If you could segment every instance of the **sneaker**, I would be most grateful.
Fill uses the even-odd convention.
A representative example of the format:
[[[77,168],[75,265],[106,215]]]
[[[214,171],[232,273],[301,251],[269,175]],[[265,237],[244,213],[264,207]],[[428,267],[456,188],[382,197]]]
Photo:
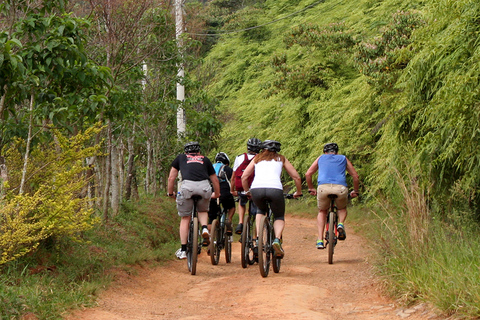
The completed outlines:
[[[324,243],[322,240],[318,239],[317,238],[316,244],[316,248],[319,249],[323,249],[325,248]]]
[[[226,227],[226,234],[229,236],[233,235],[232,234],[232,225],[231,221],[227,220],[225,223]]]
[[[202,235],[203,241],[202,246],[207,247],[210,243],[210,235],[208,230],[205,226],[202,230]]]
[[[285,257],[284,256],[284,251],[281,245],[281,243],[279,239],[277,237],[273,242],[273,247],[276,257],[281,258]]]
[[[255,240],[254,242],[255,244],[253,250],[253,260],[258,263],[258,240]]]
[[[182,251],[181,248],[177,250],[175,254],[178,259],[186,259],[187,257],[186,251]]]
[[[243,224],[241,223],[237,225],[235,232],[236,234],[241,235],[243,231]]]
[[[343,224],[338,224],[337,228],[338,234],[338,240],[344,240],[346,239],[346,235]]]

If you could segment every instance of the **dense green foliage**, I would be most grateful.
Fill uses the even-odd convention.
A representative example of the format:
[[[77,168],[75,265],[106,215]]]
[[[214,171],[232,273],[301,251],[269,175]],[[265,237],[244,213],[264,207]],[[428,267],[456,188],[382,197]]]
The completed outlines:
[[[199,73],[214,69],[217,73],[208,84],[208,91],[221,101],[220,107],[226,121],[219,145],[221,150],[233,155],[244,152],[247,139],[253,135],[261,139],[274,139],[282,142],[282,151],[302,175],[321,152],[324,143],[335,141],[356,167],[362,181],[363,199],[389,203],[375,211],[381,222],[388,218],[388,226],[380,235],[385,241],[379,252],[385,258],[378,266],[397,290],[395,294],[408,297],[408,301],[422,299],[431,302],[445,312],[470,317],[479,317],[478,293],[464,289],[478,286],[479,280],[474,269],[465,268],[467,276],[455,279],[459,282],[453,293],[443,284],[447,279],[440,275],[444,270],[452,270],[448,274],[459,272],[458,265],[478,266],[474,253],[478,245],[476,233],[480,219],[479,186],[480,179],[479,120],[479,35],[480,3],[472,0],[409,0],[312,1],[265,0],[237,10],[223,23],[229,33],[219,36],[218,42],[209,53]],[[456,246],[461,246],[459,253],[447,258]],[[425,277],[434,278],[431,282],[420,283]]]
[[[319,153],[323,144],[335,140],[359,170],[366,191],[381,191],[391,196],[397,194],[392,168],[405,170],[405,163],[415,159],[418,164],[418,178],[428,188],[430,204],[438,210],[447,205],[475,212],[480,175],[478,161],[478,63],[478,4],[474,1],[349,1],[322,1],[259,1],[254,5],[238,10],[231,21],[239,31],[222,36],[206,58],[203,69],[216,69],[216,77],[210,81],[208,90],[221,101],[221,108],[227,121],[223,130],[220,144],[224,151],[233,154],[243,152],[247,138],[254,135],[262,139],[276,139],[282,143],[282,150],[300,172],[304,172]],[[251,21],[262,27],[247,30]],[[288,19],[280,18],[296,13]]]

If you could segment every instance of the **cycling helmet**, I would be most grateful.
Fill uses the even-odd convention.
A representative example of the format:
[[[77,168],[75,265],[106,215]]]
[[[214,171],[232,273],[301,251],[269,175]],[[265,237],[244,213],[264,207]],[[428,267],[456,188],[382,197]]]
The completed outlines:
[[[262,145],[262,148],[273,152],[279,152],[281,149],[281,143],[277,141],[273,140],[265,140]]]
[[[247,143],[247,150],[251,151],[255,153],[256,153],[260,152],[262,143],[262,141],[257,138],[250,138]]]
[[[221,162],[226,165],[229,165],[230,163],[229,157],[228,157],[226,153],[222,152],[220,152],[216,154],[215,159],[216,162]]]
[[[335,143],[328,143],[324,146],[323,151],[324,153],[333,151],[333,152],[337,153],[339,149],[337,144]]]
[[[200,152],[200,147],[199,143],[195,141],[193,141],[186,143],[184,146],[184,152],[187,153],[196,153]]]

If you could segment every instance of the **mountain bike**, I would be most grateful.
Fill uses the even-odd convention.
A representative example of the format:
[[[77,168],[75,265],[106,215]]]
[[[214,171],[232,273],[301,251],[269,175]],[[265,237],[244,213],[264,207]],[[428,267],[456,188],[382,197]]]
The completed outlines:
[[[211,228],[211,236],[209,248],[211,261],[212,265],[217,265],[219,261],[220,257],[220,253],[222,249],[225,249],[225,255],[226,263],[231,263],[232,249],[231,251],[232,246],[233,236],[227,234],[226,222],[228,215],[228,210],[226,209],[218,202],[219,210],[217,214],[217,218],[213,220]]]
[[[189,226],[189,230],[187,242],[187,262],[188,268],[192,275],[196,275],[196,270],[198,255],[201,251],[202,245],[202,237],[199,236],[199,225],[197,207],[197,203],[202,197],[198,195],[193,195],[192,199],[194,203],[191,215]]]
[[[243,229],[241,237],[241,263],[243,268],[247,268],[248,265],[253,265],[258,259],[257,254],[259,252],[255,253],[256,248],[254,239],[255,235],[255,216],[251,214],[251,209],[252,205],[251,202],[251,198],[248,203],[248,212],[246,213],[244,218]]]
[[[274,220],[273,214],[270,207],[270,202],[267,202],[268,208],[267,214],[261,217],[259,225],[258,246],[258,252],[259,250],[258,259],[260,274],[264,277],[268,277],[271,261],[272,263],[273,270],[276,274],[280,271],[281,263],[281,259],[274,254],[273,243],[275,236],[274,230],[273,226]],[[284,197],[288,199],[292,199],[294,194],[285,194]]]
[[[335,201],[338,195],[332,194],[328,195],[328,197],[330,200],[330,205],[327,217],[326,227],[325,240],[325,244],[328,248],[328,263],[333,264],[334,249],[337,243],[338,232],[337,228],[338,220],[337,209]]]

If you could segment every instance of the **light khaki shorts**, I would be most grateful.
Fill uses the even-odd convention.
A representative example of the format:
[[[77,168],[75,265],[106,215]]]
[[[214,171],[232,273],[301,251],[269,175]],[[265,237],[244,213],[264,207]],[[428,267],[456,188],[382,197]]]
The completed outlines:
[[[334,184],[322,184],[317,187],[317,205],[319,210],[328,210],[330,206],[330,200],[327,195],[333,194],[337,195],[336,202],[337,209],[342,209],[346,208],[348,200],[348,188],[342,185]]]
[[[210,201],[212,190],[209,180],[197,181],[183,180],[180,189],[180,194],[178,194],[176,200],[178,215],[182,217],[186,216],[190,216],[193,209],[193,200],[191,199],[193,195],[198,195],[202,197],[197,204],[197,212],[207,212],[209,209]]]

